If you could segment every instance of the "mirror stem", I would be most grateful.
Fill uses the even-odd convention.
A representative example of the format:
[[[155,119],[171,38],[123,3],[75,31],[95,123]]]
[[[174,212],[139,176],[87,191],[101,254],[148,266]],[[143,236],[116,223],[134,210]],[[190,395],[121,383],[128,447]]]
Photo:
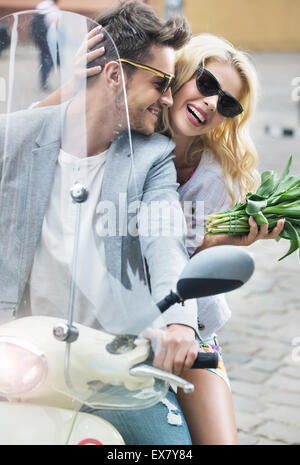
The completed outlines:
[[[177,303],[183,303],[183,301],[175,292],[171,291],[170,290],[170,294],[168,295],[163,299],[161,301],[157,303],[157,305],[159,309],[162,313],[165,311],[174,304]]]

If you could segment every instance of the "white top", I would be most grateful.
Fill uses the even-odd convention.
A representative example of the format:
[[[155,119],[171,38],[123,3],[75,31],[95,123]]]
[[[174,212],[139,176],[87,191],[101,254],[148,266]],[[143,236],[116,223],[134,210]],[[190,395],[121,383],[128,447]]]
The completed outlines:
[[[105,264],[104,244],[103,235],[99,234],[99,220],[96,216],[102,183],[107,152],[92,157],[80,158],[75,157],[61,150],[57,162],[49,204],[44,218],[40,242],[37,248],[31,273],[30,286],[30,301],[33,314],[45,314],[66,318],[68,313],[68,306],[70,290],[70,280],[73,263],[77,221],[80,224],[76,273],[73,267],[73,275],[76,279],[75,321],[95,327],[99,327],[98,320],[106,300],[110,295],[110,286]],[[77,182],[83,184],[87,189],[89,193],[88,199],[82,203],[74,202],[70,194],[70,189]],[[49,297],[46,302],[45,296]]]
[[[188,232],[187,247],[190,255],[202,244],[205,233],[205,217],[213,212],[229,210],[230,202],[223,177],[221,166],[211,152],[205,151],[202,155],[198,166],[192,177],[178,189],[180,199],[187,223]],[[202,338],[208,337],[218,330],[227,322],[231,315],[231,312],[223,294],[197,299],[198,311],[198,325],[204,325],[204,328],[199,327]],[[193,205],[193,210],[191,207],[191,202]]]

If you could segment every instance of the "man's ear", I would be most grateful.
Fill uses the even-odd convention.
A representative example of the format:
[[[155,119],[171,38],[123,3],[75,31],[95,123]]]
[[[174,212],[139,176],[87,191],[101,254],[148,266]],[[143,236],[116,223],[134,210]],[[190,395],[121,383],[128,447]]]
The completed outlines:
[[[120,63],[119,63],[115,61],[110,61],[112,62],[107,63],[104,69],[105,76],[107,85],[110,87],[118,89],[122,83],[122,72]],[[126,82],[126,77],[125,80]]]

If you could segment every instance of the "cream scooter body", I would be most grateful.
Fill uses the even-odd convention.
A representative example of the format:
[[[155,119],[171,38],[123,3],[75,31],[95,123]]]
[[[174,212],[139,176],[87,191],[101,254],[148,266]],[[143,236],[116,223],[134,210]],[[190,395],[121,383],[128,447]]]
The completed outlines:
[[[20,342],[31,355],[33,367],[40,372],[38,384],[33,391],[8,398],[1,397],[0,408],[0,444],[54,444],[58,445],[67,444],[98,444],[121,445],[125,443],[119,433],[111,424],[95,415],[79,412],[82,403],[66,383],[64,371],[65,344],[52,337],[54,327],[66,322],[55,318],[43,317],[24,317],[0,326],[0,351],[6,341],[6,346]],[[114,337],[105,332],[96,330],[80,325],[76,325],[81,333],[77,341],[72,344],[72,354],[70,370],[70,375],[77,387],[83,391],[87,389],[87,382],[92,379],[97,379],[104,383],[115,385],[122,384],[129,390],[137,390],[153,384],[153,380],[137,378],[129,375],[129,368],[134,365],[143,361],[148,357],[150,348],[148,341],[141,339],[135,340],[136,348],[127,354],[113,355],[105,350],[105,345],[111,343]],[[109,369],[103,370],[106,365]]]

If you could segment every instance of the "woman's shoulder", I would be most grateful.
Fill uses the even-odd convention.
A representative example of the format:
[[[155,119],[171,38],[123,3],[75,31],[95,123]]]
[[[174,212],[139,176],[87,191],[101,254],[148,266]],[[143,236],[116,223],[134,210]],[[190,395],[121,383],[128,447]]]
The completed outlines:
[[[220,176],[221,177],[223,177],[221,164],[211,150],[207,149],[206,149],[201,153],[201,158],[199,164],[197,168],[197,172],[201,173],[204,171],[211,171]]]

